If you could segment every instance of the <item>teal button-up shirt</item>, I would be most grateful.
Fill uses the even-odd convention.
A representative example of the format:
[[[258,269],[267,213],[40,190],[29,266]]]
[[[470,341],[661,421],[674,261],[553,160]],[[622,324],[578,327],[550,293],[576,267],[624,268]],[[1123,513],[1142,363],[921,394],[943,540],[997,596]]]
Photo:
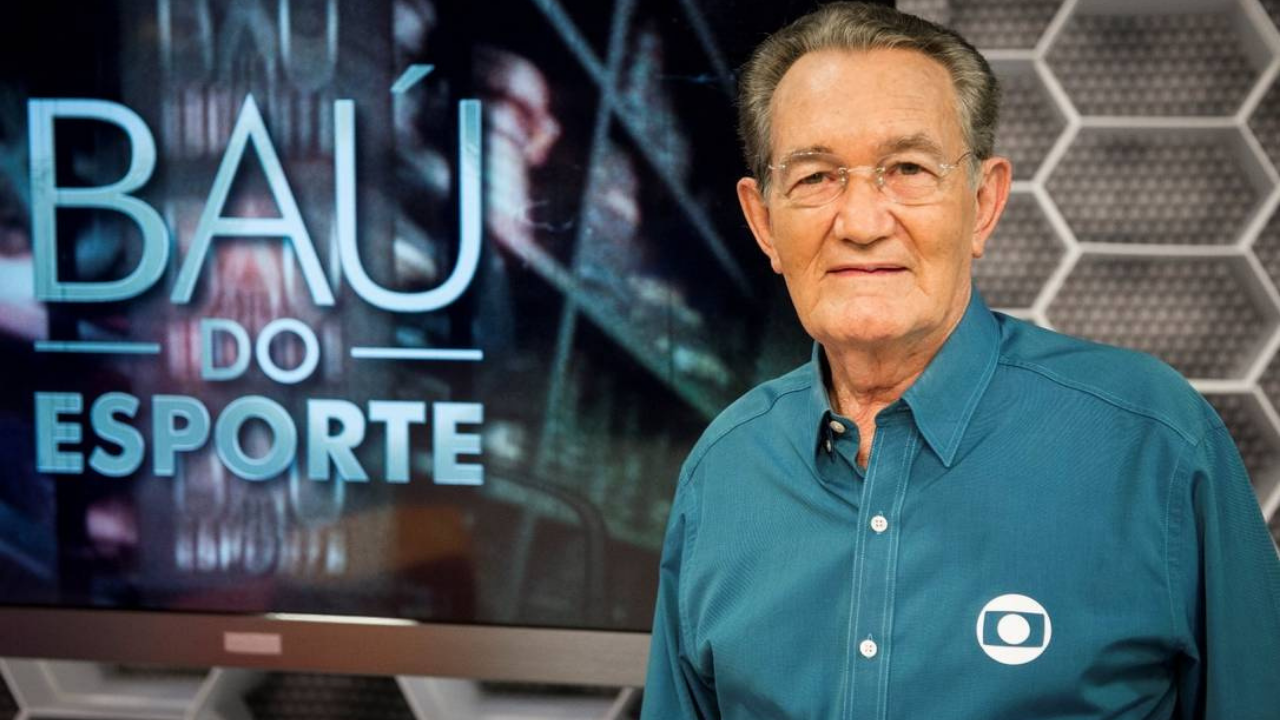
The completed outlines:
[[[1206,718],[1217,720],[1280,719],[1280,565],[1232,439],[1209,405],[1176,372],[1149,356],[1072,339],[990,311],[976,294],[960,324],[905,396],[878,414],[870,462],[863,471],[855,463],[860,436],[853,422],[831,411],[818,347],[810,364],[748,392],[715,420],[690,454],[680,477],[664,547],[643,718],[1000,720]]]

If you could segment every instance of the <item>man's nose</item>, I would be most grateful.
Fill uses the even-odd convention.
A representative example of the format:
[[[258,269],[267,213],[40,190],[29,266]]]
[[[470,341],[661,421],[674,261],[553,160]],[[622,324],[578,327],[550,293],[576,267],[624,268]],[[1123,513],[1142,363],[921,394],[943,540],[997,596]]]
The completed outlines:
[[[840,239],[860,244],[870,244],[890,235],[896,222],[889,210],[892,203],[880,189],[875,175],[849,172],[843,191],[833,202],[836,208],[833,230]]]

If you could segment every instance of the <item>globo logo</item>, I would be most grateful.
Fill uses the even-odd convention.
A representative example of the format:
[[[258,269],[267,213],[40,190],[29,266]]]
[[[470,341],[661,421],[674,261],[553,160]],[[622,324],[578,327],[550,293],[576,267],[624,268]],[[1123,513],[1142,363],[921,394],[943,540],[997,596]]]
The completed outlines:
[[[1049,646],[1052,635],[1052,624],[1049,614],[1039,602],[1027,596],[1018,594],[1006,594],[989,601],[979,613],[976,630],[978,644],[991,659],[1006,665],[1022,665],[1037,659]]]

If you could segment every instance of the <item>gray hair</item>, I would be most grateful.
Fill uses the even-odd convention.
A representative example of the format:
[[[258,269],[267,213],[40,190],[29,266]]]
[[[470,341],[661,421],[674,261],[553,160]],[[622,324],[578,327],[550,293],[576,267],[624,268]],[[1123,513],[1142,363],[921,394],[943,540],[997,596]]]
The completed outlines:
[[[765,190],[769,178],[771,126],[770,104],[777,87],[788,69],[808,52],[831,49],[845,50],[906,49],[918,51],[940,63],[950,73],[957,98],[957,110],[965,140],[974,159],[971,168],[993,155],[999,105],[999,84],[984,57],[956,32],[886,6],[855,2],[832,2],[796,20],[761,43],[741,70],[738,101],[739,129],[749,170]]]

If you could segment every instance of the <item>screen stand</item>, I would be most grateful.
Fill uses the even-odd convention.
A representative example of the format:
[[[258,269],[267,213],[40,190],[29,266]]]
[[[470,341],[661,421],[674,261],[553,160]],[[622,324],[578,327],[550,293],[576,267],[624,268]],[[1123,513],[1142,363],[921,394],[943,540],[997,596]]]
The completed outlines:
[[[192,669],[128,666],[90,662],[0,659],[0,674],[19,708],[15,720],[79,717],[103,720],[256,720],[245,698],[280,672],[234,668]],[[386,688],[391,695],[400,694],[415,720],[539,720],[553,716],[559,720],[623,720],[640,696],[637,688],[623,688],[615,692],[568,688],[553,691],[538,685],[503,686],[464,679],[399,676]]]
[[[183,720],[208,681],[208,672],[159,668],[122,668],[116,665],[88,662],[26,660],[0,659],[0,672],[20,710],[19,720],[60,717],[93,717],[97,718],[132,717],[142,720]]]

